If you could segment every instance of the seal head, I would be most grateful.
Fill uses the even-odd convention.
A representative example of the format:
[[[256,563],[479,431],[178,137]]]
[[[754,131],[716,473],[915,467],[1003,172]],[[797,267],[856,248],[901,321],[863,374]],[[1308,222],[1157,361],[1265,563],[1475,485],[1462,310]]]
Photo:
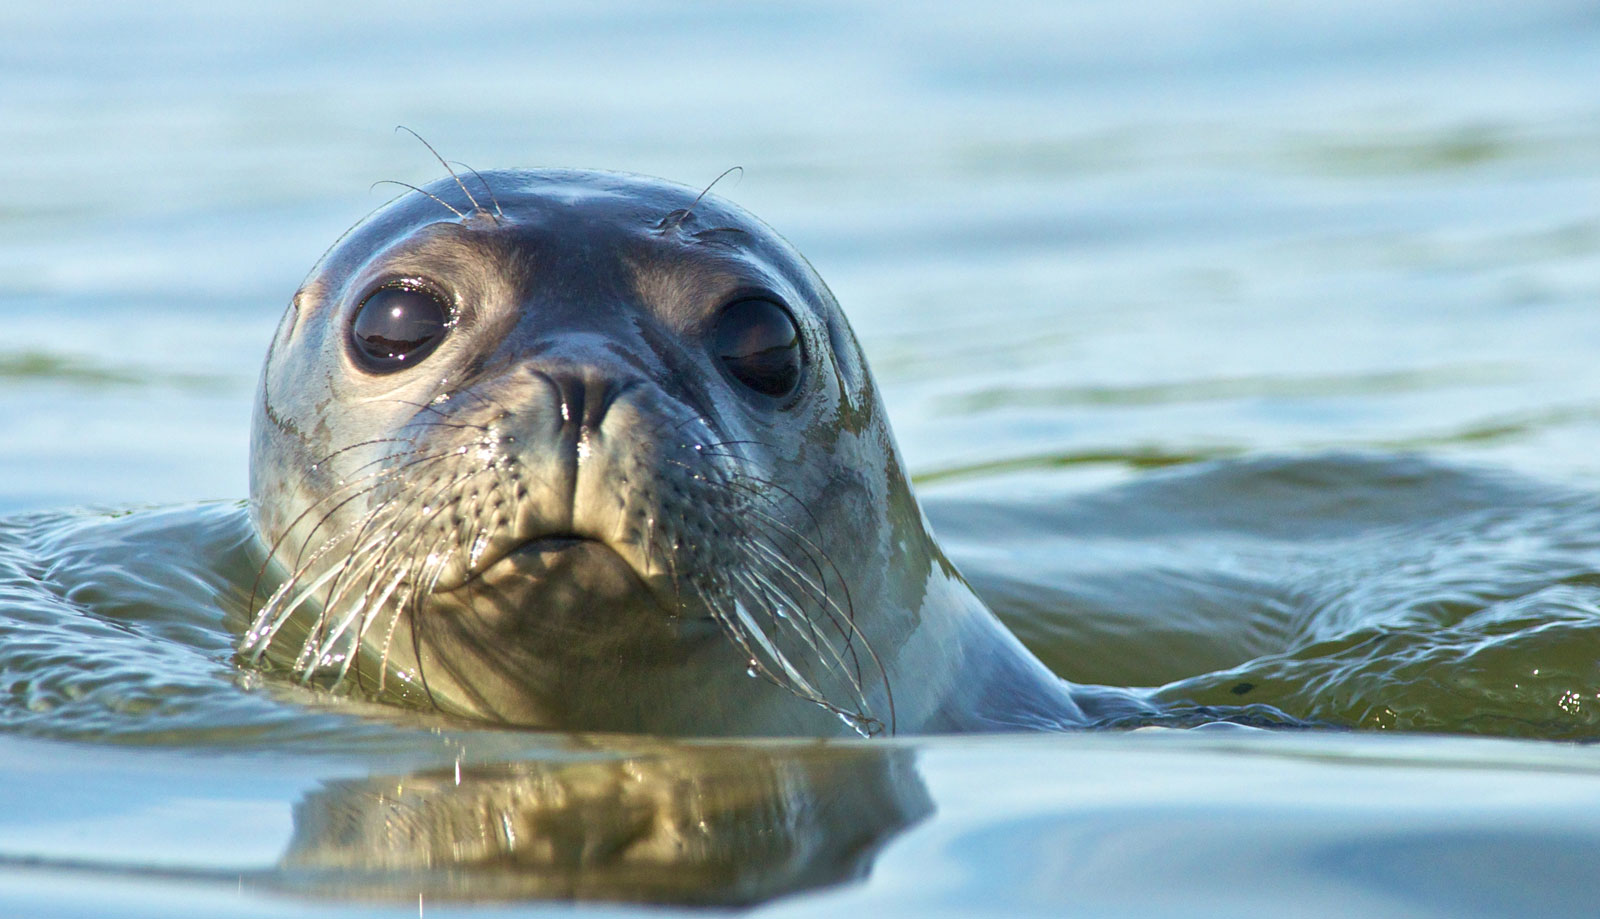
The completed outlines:
[[[261,378],[252,440],[251,515],[281,579],[243,640],[242,653],[312,680],[348,685],[460,714],[537,727],[684,734],[816,734],[1059,724],[1078,715],[1068,693],[984,609],[939,550],[916,503],[861,351],[833,296],[802,256],[765,225],[723,199],[656,179],[601,172],[545,170],[488,172],[466,184],[446,180],[394,201],[341,238],[312,271],[276,331]]]

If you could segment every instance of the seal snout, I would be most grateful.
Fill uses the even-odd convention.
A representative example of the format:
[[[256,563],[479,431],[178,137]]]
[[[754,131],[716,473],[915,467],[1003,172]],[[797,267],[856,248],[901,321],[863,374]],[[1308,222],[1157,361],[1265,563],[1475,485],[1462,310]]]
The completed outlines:
[[[536,359],[478,381],[447,399],[448,422],[434,406],[416,416],[417,447],[427,454],[460,451],[449,442],[472,441],[457,459],[439,469],[438,478],[447,482],[453,525],[464,537],[445,540],[458,547],[443,565],[435,590],[445,593],[475,582],[529,577],[530,561],[570,555],[574,565],[595,558],[627,563],[639,584],[665,589],[658,553],[663,499],[672,489],[663,486],[688,474],[687,457],[677,457],[661,438],[673,429],[659,423],[663,415],[694,419],[679,405],[630,370],[613,362]],[[549,566],[541,563],[531,569],[543,577]]]

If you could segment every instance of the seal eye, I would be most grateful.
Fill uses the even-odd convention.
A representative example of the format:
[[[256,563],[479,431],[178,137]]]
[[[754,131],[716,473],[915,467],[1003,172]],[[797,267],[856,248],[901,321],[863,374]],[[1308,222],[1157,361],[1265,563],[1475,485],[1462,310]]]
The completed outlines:
[[[415,364],[432,351],[449,331],[453,319],[449,306],[437,295],[423,287],[409,284],[385,286],[371,293],[358,307],[352,321],[351,334],[357,355],[368,369],[377,372],[391,372]]]
[[[726,306],[718,319],[714,335],[715,350],[728,374],[747,387],[766,396],[780,398],[793,392],[799,382],[802,365],[802,354],[798,330],[788,311],[769,300],[744,298]]]

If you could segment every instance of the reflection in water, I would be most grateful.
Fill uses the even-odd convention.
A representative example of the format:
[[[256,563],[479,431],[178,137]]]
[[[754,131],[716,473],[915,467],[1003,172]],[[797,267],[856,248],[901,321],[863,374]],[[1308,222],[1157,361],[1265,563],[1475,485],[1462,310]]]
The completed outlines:
[[[295,807],[295,830],[276,882],[307,893],[368,898],[493,900],[539,898],[739,905],[863,877],[886,841],[933,812],[931,800],[915,768],[913,750],[896,745],[851,746],[817,745],[771,747],[748,745],[661,746],[644,753],[597,760],[515,762],[328,783]]]

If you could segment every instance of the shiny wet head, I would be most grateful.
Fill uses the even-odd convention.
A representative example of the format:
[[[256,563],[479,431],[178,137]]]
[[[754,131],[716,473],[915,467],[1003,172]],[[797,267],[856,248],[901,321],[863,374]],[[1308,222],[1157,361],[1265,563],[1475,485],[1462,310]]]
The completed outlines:
[[[889,689],[850,592],[879,583],[900,533],[885,522],[919,519],[858,349],[830,293],[802,258],[763,224],[722,200],[654,179],[589,171],[488,172],[476,195],[449,179],[398,200],[350,232],[320,261],[284,316],[263,370],[252,444],[252,516],[283,577],[244,638],[243,652],[316,680],[406,691],[450,711],[545,727],[729,733],[783,719],[802,732],[820,713],[874,731],[891,720]]]

